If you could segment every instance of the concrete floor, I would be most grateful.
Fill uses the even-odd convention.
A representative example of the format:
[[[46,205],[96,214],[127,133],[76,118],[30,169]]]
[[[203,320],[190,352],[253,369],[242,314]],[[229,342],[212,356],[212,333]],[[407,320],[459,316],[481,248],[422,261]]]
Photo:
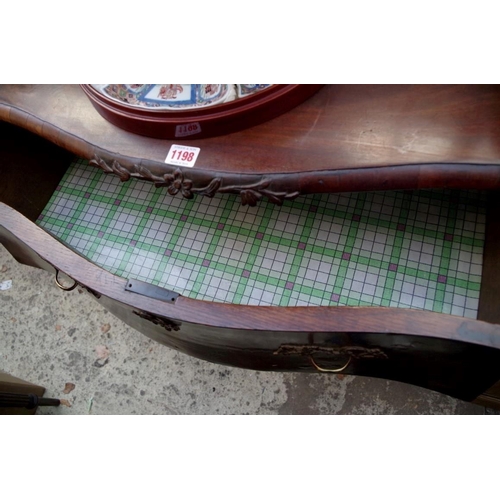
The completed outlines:
[[[475,414],[495,413],[482,407],[419,388],[395,382],[368,378],[337,375],[256,372],[217,365],[199,360],[169,349],[150,340],[111,315],[86,293],[79,291],[63,292],[55,286],[52,276],[45,272],[18,264],[0,244],[0,282],[12,279],[13,285],[10,290],[0,291],[0,370],[20,378],[46,387],[46,397],[66,398],[71,406],[38,409],[38,414]],[[64,390],[67,383],[74,384],[74,389],[66,395]]]

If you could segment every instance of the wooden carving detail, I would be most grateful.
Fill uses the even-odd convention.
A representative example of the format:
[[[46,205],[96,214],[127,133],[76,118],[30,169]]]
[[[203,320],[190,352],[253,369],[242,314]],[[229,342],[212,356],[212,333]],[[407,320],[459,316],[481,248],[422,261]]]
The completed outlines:
[[[184,172],[178,168],[171,173],[161,176],[155,175],[147,168],[142,165],[133,165],[129,167],[123,167],[118,161],[113,160],[109,163],[96,155],[89,161],[90,165],[101,169],[107,174],[118,175],[122,182],[128,181],[132,176],[153,182],[156,187],[166,187],[168,193],[174,196],[180,193],[185,199],[192,199],[194,194],[211,197],[218,193],[240,194],[242,205],[256,206],[257,202],[264,198],[278,205],[282,205],[284,201],[296,198],[300,193],[296,191],[291,192],[281,191],[277,192],[270,189],[271,180],[264,179],[256,183],[245,185],[232,184],[224,186],[222,177],[217,177],[211,180],[209,184],[203,187],[194,187],[193,181],[185,176]]]
[[[131,176],[130,172],[126,168],[122,166],[115,160],[111,161],[111,166],[102,159],[95,155],[93,159],[89,162],[91,166],[94,166],[100,168],[107,174],[113,174],[118,175],[121,181],[124,182],[129,180]]]
[[[189,199],[193,198],[193,182],[190,180],[185,178],[183,173],[180,169],[176,169],[172,174],[165,174],[163,177],[163,181],[154,181],[156,187],[166,187],[169,194],[174,196],[181,193],[184,198]],[[143,166],[142,169],[148,171]]]
[[[164,328],[168,331],[179,331],[181,324],[167,318],[156,316],[146,312],[140,311],[133,311],[134,314],[146,320],[151,322],[156,325],[158,325]]]
[[[296,191],[290,193],[284,192],[275,192],[269,189],[270,181],[265,179],[257,183],[247,186],[229,186],[219,189],[220,193],[229,192],[237,192],[240,194],[243,205],[255,206],[264,196],[270,201],[280,206],[282,205],[285,199],[295,199],[300,193]]]

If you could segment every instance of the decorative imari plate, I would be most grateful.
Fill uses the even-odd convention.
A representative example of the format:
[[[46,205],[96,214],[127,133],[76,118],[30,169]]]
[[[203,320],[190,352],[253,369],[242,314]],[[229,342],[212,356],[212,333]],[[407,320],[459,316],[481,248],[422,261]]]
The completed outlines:
[[[196,139],[230,133],[262,123],[283,113],[298,105],[317,91],[322,85],[242,84],[82,84],[83,89],[99,113],[113,124],[128,131],[142,135],[164,139]]]
[[[163,110],[175,110],[190,109],[199,107],[212,106],[252,95],[271,86],[271,84],[92,84],[92,87],[106,96],[126,104],[136,107],[156,108]]]

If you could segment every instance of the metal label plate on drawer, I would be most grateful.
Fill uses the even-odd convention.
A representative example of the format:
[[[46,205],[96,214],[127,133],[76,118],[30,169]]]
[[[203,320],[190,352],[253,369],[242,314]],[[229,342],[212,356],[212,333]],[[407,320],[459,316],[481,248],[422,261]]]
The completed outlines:
[[[147,297],[164,301],[172,303],[179,297],[179,293],[174,292],[170,290],[166,289],[147,283],[133,279],[129,279],[126,284],[125,291],[126,291],[142,295]]]

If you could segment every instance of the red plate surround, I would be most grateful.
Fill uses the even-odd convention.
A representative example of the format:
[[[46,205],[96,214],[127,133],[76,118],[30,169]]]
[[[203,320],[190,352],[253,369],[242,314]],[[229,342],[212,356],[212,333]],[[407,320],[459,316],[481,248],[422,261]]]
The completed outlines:
[[[96,109],[106,120],[127,131],[145,136],[163,139],[197,139],[216,136],[238,131],[264,122],[282,114],[297,106],[318,91],[323,86],[319,84],[292,84],[288,85],[278,84],[246,97],[240,98],[230,102],[217,105],[179,111],[169,111],[146,108],[142,109],[120,103],[100,93],[88,84],[81,84],[82,88]]]

